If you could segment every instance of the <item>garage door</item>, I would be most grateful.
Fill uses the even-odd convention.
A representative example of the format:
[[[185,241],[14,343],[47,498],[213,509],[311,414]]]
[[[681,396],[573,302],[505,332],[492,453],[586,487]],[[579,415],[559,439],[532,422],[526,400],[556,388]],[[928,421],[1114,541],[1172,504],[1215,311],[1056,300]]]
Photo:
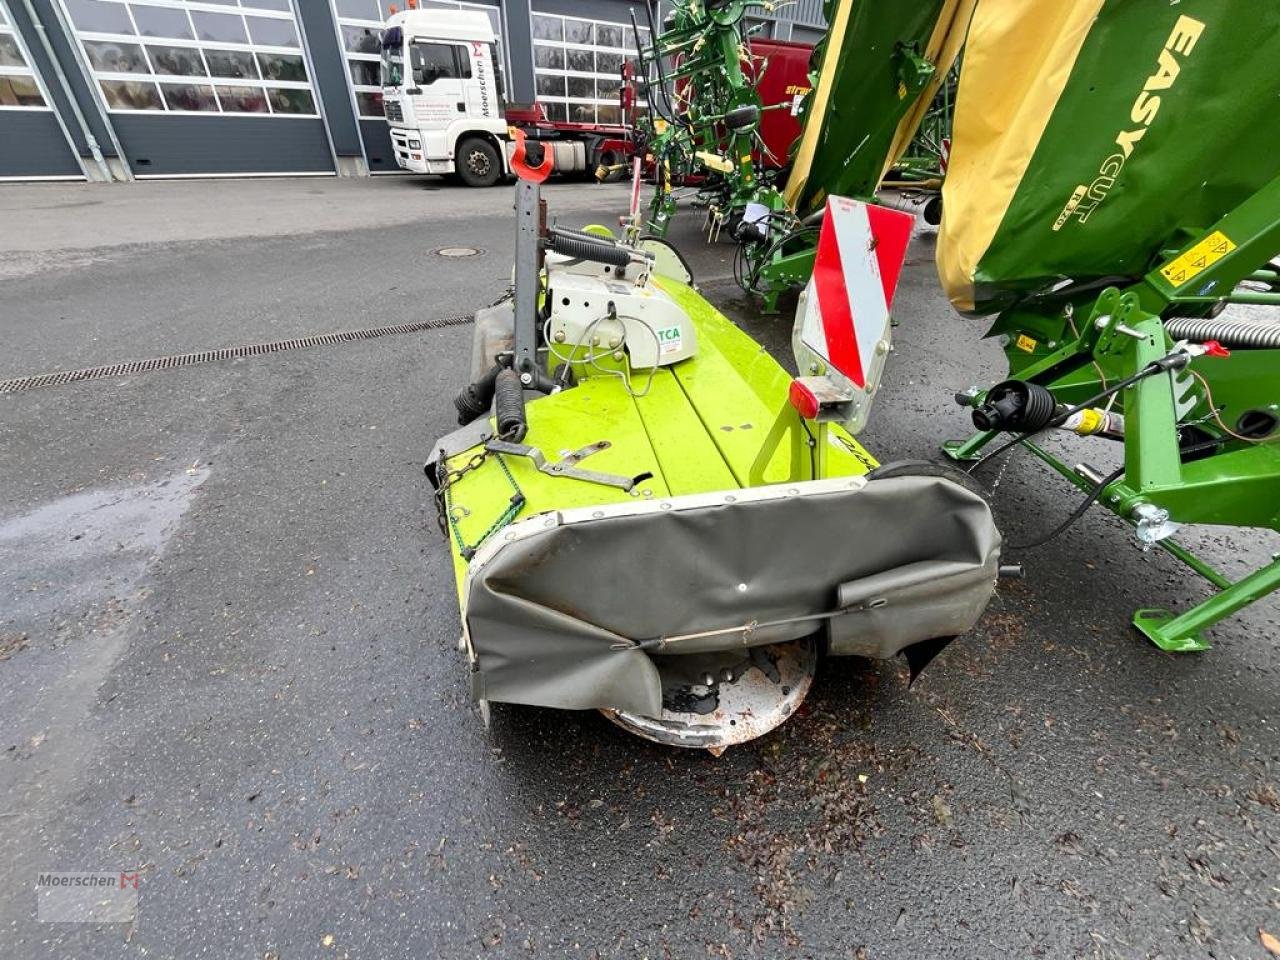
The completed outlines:
[[[47,91],[32,65],[30,54],[4,3],[0,0],[0,145],[0,179],[53,178],[83,178],[83,173],[56,115],[50,107]]]
[[[334,173],[332,152],[311,79],[312,74],[291,0],[224,0],[205,2],[172,0],[63,0],[94,82],[135,176],[307,173]]]

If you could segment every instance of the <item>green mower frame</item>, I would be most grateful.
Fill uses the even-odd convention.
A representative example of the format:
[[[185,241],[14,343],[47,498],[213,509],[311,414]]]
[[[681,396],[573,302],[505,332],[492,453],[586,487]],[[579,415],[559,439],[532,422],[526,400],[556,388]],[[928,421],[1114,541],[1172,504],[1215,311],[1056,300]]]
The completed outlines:
[[[1137,610],[1132,623],[1163,651],[1184,652],[1208,649],[1203,630],[1280,588],[1280,557],[1235,582],[1168,537],[1179,523],[1204,523],[1280,530],[1280,325],[1217,316],[1225,306],[1235,304],[1280,307],[1280,268],[1273,263],[1280,251],[1280,178],[1276,178],[1190,242],[1162,254],[1156,267],[1132,284],[1082,291],[1079,286],[1026,302],[999,315],[987,336],[1002,336],[1012,378],[1046,387],[1059,405],[1078,405],[1169,356],[1179,342],[1219,341],[1231,350],[1229,356],[1200,355],[1184,367],[1143,377],[1114,395],[1112,409],[1124,416],[1124,465],[1107,484],[1089,466],[1071,466],[1025,436],[1022,445],[1119,517],[1134,525],[1146,548],[1156,544],[1210,582],[1219,592],[1179,615],[1159,608]],[[989,430],[943,447],[954,460],[973,462],[1000,431]],[[985,400],[986,392],[968,391],[956,400],[975,407]]]

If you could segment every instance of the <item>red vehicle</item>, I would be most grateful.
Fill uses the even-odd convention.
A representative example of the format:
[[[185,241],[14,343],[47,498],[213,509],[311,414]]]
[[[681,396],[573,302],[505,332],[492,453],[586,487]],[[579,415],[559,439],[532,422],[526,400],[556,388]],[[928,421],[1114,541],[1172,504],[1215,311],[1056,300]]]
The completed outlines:
[[[578,123],[547,119],[541,103],[525,106],[507,104],[505,111],[507,123],[523,131],[528,138],[555,143],[583,143],[585,165],[576,169],[593,170],[600,166],[611,167],[626,163],[633,154],[634,142],[631,129],[623,124]]]
[[[757,89],[765,107],[760,128],[764,149],[757,152],[756,161],[767,169],[780,169],[787,166],[791,147],[800,134],[801,126],[797,113],[800,100],[809,90],[808,67],[813,48],[807,44],[759,38],[750,41],[751,62],[743,62],[743,68],[759,78]],[[625,64],[620,95],[622,124],[581,123],[548,118],[540,103],[505,106],[506,122],[523,131],[528,138],[563,145],[581,143],[583,147],[581,162],[576,151],[564,155],[573,159],[557,168],[565,172],[587,169],[622,172],[634,154],[636,146],[633,121],[636,93],[629,64]]]
[[[809,44],[753,37],[749,45],[754,64],[744,63],[743,68],[758,77],[757,91],[765,108],[761,118],[760,134],[765,146],[756,160],[767,168],[780,169],[788,165],[790,149],[801,133],[801,124],[797,114],[801,99],[810,91],[808,69],[813,47]]]

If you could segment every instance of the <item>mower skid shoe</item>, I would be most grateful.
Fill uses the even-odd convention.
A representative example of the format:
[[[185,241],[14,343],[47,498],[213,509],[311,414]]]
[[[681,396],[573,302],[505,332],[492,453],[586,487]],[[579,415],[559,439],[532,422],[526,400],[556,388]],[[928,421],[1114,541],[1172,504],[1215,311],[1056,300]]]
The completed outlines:
[[[660,720],[690,696],[704,724],[734,723],[715,698],[721,683],[772,671],[777,661],[745,656],[752,650],[825,637],[830,654],[890,658],[923,641],[958,635],[972,627],[990,599],[998,573],[1000,538],[984,498],[943,477],[899,476],[878,479],[846,477],[548,512],[512,524],[483,543],[468,566],[463,585],[462,612],[475,698],[569,709],[600,709]],[[710,666],[687,669],[692,659],[712,655]],[[778,698],[788,695],[794,683],[778,683]]]

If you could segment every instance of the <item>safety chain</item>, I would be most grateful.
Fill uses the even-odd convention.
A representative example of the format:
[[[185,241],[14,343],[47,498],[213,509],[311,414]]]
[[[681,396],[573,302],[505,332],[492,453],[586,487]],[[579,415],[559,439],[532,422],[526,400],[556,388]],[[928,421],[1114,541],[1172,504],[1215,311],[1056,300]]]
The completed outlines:
[[[478,469],[488,459],[489,451],[484,448],[472,456],[465,465],[454,471],[446,466],[446,458],[442,457],[437,468],[439,483],[435,493],[437,519],[441,532],[447,536],[451,532],[463,559],[469,562],[479,547],[492,535],[513,521],[526,504],[526,499],[510,470],[500,454],[493,454],[513,492],[508,506],[480,537],[474,545],[468,545],[463,537],[453,509],[449,490],[466,475]]]

